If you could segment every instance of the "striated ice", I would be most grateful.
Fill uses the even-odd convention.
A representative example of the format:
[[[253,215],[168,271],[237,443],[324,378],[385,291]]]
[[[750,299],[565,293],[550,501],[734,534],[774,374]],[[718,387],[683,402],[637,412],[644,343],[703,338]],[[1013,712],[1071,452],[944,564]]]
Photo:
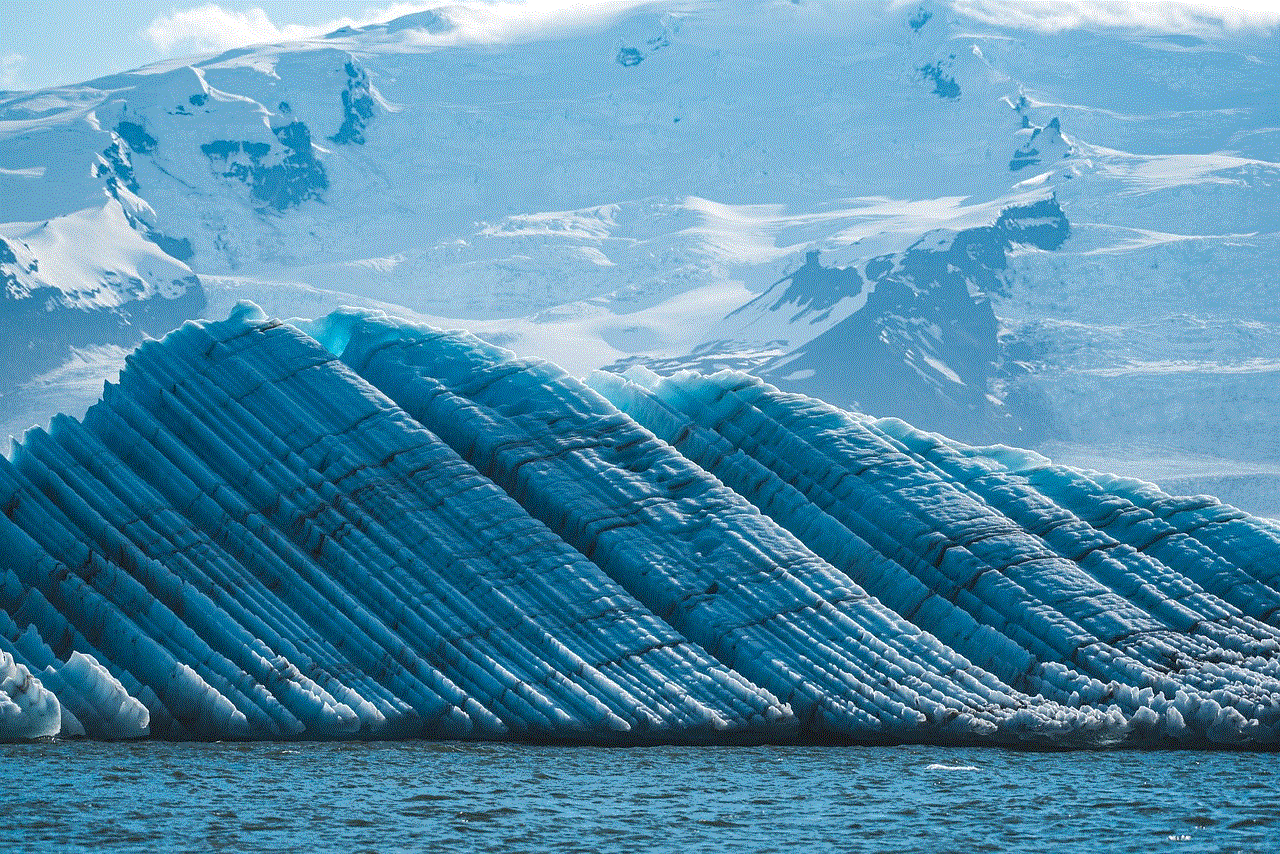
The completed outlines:
[[[163,341],[144,344],[82,423],[59,417],[47,431],[31,430],[0,473],[7,511],[0,532],[8,546],[0,560],[14,582],[6,587],[5,610],[66,645],[57,656],[88,652],[148,708],[154,734],[187,737],[399,736],[677,739],[793,726],[789,708],[676,633],[440,441],[304,334],[244,307],[222,324],[188,324]]]
[[[1135,732],[1235,744],[1273,738],[1280,722],[1274,562],[1280,546],[1269,528],[1210,498],[1170,498],[1151,485],[1053,467],[1044,457],[1003,447],[971,448],[919,431],[896,419],[871,419],[788,394],[742,374],[659,376],[635,369],[623,377],[597,373],[591,382],[624,410],[735,488],[894,608],[1017,687],[1075,705],[1104,703],[1121,709]]]
[[[226,321],[193,323],[139,348],[82,422],[64,416],[28,433],[0,468],[0,736],[232,738],[506,738],[624,743],[811,738],[1068,746],[1122,743],[1272,745],[1280,741],[1280,539],[1275,528],[1206,497],[1176,498],[1140,482],[1063,468],[1030,451],[965,446],[892,419],[873,419],[779,390],[743,373],[657,375],[641,368],[577,380],[546,361],[523,359],[479,339],[354,309],[291,326],[242,303]]]
[[[8,653],[0,649],[0,740],[41,738],[59,734],[62,728],[63,714],[57,697]]]

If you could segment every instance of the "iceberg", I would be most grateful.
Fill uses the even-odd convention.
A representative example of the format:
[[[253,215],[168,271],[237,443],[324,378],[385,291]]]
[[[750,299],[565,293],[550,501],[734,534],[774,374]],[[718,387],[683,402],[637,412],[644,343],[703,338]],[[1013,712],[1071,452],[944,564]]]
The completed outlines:
[[[0,740],[39,738],[56,735],[61,731],[63,722],[60,704],[56,696],[36,679],[24,665],[17,663],[9,653],[0,650]]]
[[[392,403],[299,331],[244,309],[222,324],[188,324],[164,340],[143,345],[82,423],[59,417],[47,431],[31,430],[0,470],[5,503],[5,610],[50,644],[55,654],[92,654],[150,713],[150,731],[171,737],[248,738],[364,736],[704,738],[704,734],[789,724],[789,708],[677,634]]]
[[[1056,747],[1138,744],[1270,746],[1280,741],[1280,531],[1207,497],[1173,498],[1148,484],[1060,467],[1029,451],[964,446],[891,419],[870,419],[732,372],[660,377],[643,368],[576,379],[549,362],[521,358],[468,333],[443,331],[366,310],[345,309],[315,321],[281,322],[244,303],[221,322],[196,321],[138,348],[81,421],[63,415],[27,433],[0,467],[0,739],[66,736],[220,739],[465,738],[632,744],[800,740],[997,744]]]
[[[1275,559],[1280,546],[1273,529],[1207,497],[1173,498],[1146,484],[1055,467],[1039,455],[1002,446],[974,449],[913,428],[898,419],[872,419],[778,390],[744,374],[659,376],[634,368],[625,376],[595,374],[591,381],[617,405],[737,490],[891,607],[1013,685],[1068,704],[1103,704],[1121,710],[1134,728],[1160,735],[1239,743],[1270,739],[1277,723]]]

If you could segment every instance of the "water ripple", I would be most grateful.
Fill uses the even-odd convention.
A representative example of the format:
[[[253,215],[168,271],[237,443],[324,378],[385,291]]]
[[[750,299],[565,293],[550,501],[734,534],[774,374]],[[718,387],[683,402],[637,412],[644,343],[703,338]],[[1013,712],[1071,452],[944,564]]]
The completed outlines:
[[[1274,755],[1248,753],[1136,752],[1041,754],[973,749],[817,747],[595,749],[488,744],[304,744],[300,745],[53,742],[0,746],[0,799],[8,827],[22,831],[24,850],[181,852],[215,850],[328,852],[418,850],[669,852],[725,850],[867,852],[912,850],[1205,852],[1272,850],[1280,822],[1280,775]]]

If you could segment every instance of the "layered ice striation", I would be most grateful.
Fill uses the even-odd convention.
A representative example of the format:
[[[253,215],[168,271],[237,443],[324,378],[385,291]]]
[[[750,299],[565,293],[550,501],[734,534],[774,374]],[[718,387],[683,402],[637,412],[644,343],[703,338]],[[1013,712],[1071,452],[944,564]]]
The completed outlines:
[[[81,423],[65,416],[27,434],[0,471],[0,737],[153,735],[184,738],[458,737],[636,743],[810,738],[1073,746],[1118,743],[1273,745],[1280,739],[1280,533],[1210,498],[1175,499],[1146,484],[1064,469],[1026,451],[962,446],[894,420],[875,420],[780,391],[745,374],[595,374],[584,384],[548,362],[523,359],[472,336],[351,310],[291,327],[244,304],[225,322],[191,324],[141,347]]]
[[[551,363],[522,359],[471,336],[412,327],[397,322],[366,319],[348,329],[342,359],[387,394],[670,625],[729,666],[788,703],[807,731],[822,735],[1040,738],[1067,738],[1114,723],[1104,712],[1068,708],[1017,692],[869,596],[866,591],[742,497]]]
[[[1012,686],[1070,706],[1093,705],[1120,710],[1135,736],[1221,743],[1274,743],[1280,718],[1280,682],[1277,678],[1280,542],[1274,529],[1208,497],[1173,498],[1146,484],[1054,466],[1037,454],[1000,446],[974,449],[913,428],[899,420],[871,418],[838,410],[810,398],[784,393],[746,374],[727,372],[708,377],[688,373],[665,379],[635,368],[626,376],[595,374],[591,382],[619,407],[746,498],[888,606]]]
[[[244,310],[223,323],[192,324],[140,348],[82,423],[59,416],[48,431],[32,430],[0,469],[0,607],[11,618],[6,645],[17,662],[35,674],[43,656],[69,662],[82,652],[146,707],[152,734],[201,738],[456,736],[626,740],[711,738],[715,734],[792,727],[788,706],[717,661],[654,615],[438,439],[300,331]],[[80,715],[85,703],[74,707],[86,731],[121,736]]]

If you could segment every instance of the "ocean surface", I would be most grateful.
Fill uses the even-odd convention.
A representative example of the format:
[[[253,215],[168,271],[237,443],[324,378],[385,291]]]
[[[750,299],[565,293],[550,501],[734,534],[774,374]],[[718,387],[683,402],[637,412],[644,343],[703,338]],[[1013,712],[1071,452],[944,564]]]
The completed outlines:
[[[1184,751],[1047,753],[932,747],[655,747],[620,749],[457,743],[105,743],[80,741],[0,745],[0,813],[10,851],[425,851],[429,850],[586,852],[685,851],[1036,851],[1275,851],[1280,844],[1280,757],[1274,754]]]

